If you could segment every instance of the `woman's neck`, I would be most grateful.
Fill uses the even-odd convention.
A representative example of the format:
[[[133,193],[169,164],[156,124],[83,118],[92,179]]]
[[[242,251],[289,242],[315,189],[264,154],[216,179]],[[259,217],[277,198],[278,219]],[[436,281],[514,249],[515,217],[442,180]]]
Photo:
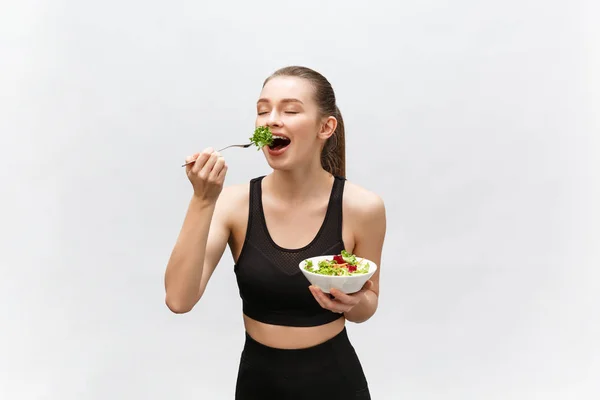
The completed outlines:
[[[269,176],[265,177],[265,185],[269,191],[277,197],[288,202],[302,202],[311,198],[322,195],[323,191],[327,192],[331,190],[332,175],[319,165],[299,170],[275,170]]]

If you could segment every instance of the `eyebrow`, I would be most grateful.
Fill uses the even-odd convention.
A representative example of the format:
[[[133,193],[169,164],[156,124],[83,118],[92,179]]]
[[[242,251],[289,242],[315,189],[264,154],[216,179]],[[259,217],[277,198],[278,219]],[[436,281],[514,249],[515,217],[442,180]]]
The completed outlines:
[[[301,100],[293,98],[285,98],[280,101],[283,103],[291,103],[293,102],[297,103],[304,104]],[[268,103],[270,102],[268,99],[264,98],[260,98],[257,102],[257,104],[264,102]]]

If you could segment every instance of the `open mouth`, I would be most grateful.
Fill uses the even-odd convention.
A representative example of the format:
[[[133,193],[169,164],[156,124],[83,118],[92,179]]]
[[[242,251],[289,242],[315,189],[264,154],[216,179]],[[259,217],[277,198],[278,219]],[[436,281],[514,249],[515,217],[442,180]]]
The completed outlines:
[[[268,147],[272,150],[279,150],[284,148],[288,146],[291,142],[289,139],[281,136],[273,135],[273,141],[271,145]]]

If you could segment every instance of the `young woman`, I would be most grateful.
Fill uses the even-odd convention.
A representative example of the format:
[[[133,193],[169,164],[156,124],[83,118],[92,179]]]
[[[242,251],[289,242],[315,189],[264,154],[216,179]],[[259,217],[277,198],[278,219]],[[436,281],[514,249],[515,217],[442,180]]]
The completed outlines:
[[[345,321],[363,323],[374,314],[378,305],[380,268],[358,293],[346,294],[333,290],[330,296],[310,285],[297,266],[303,259],[324,254],[339,254],[343,249],[380,264],[386,226],[385,207],[379,196],[345,179],[344,126],[331,84],[321,74],[305,67],[288,67],[277,71],[265,81],[257,105],[256,126],[269,126],[276,139],[272,146],[261,149],[273,171],[269,175],[253,179],[247,184],[223,187],[227,166],[222,156],[210,148],[188,157],[186,171],[193,188],[193,193],[183,225],[167,266],[165,276],[166,304],[175,313],[189,312],[201,298],[212,274],[228,244],[235,263],[234,269],[242,302],[246,336],[237,378],[236,399],[370,399],[368,384],[359,360],[347,336]]]

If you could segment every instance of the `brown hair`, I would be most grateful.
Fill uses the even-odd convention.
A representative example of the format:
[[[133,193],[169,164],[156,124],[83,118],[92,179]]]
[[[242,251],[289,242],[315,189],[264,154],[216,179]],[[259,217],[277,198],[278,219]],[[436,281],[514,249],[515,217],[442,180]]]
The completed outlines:
[[[286,76],[303,78],[310,82],[314,88],[315,100],[322,116],[334,116],[337,121],[337,127],[333,134],[326,142],[321,153],[321,163],[324,169],[333,175],[345,177],[345,133],[344,124],[341,113],[336,103],[336,97],[330,82],[321,74],[309,68],[300,66],[289,66],[278,70],[265,80],[263,87],[270,79],[280,76]]]

